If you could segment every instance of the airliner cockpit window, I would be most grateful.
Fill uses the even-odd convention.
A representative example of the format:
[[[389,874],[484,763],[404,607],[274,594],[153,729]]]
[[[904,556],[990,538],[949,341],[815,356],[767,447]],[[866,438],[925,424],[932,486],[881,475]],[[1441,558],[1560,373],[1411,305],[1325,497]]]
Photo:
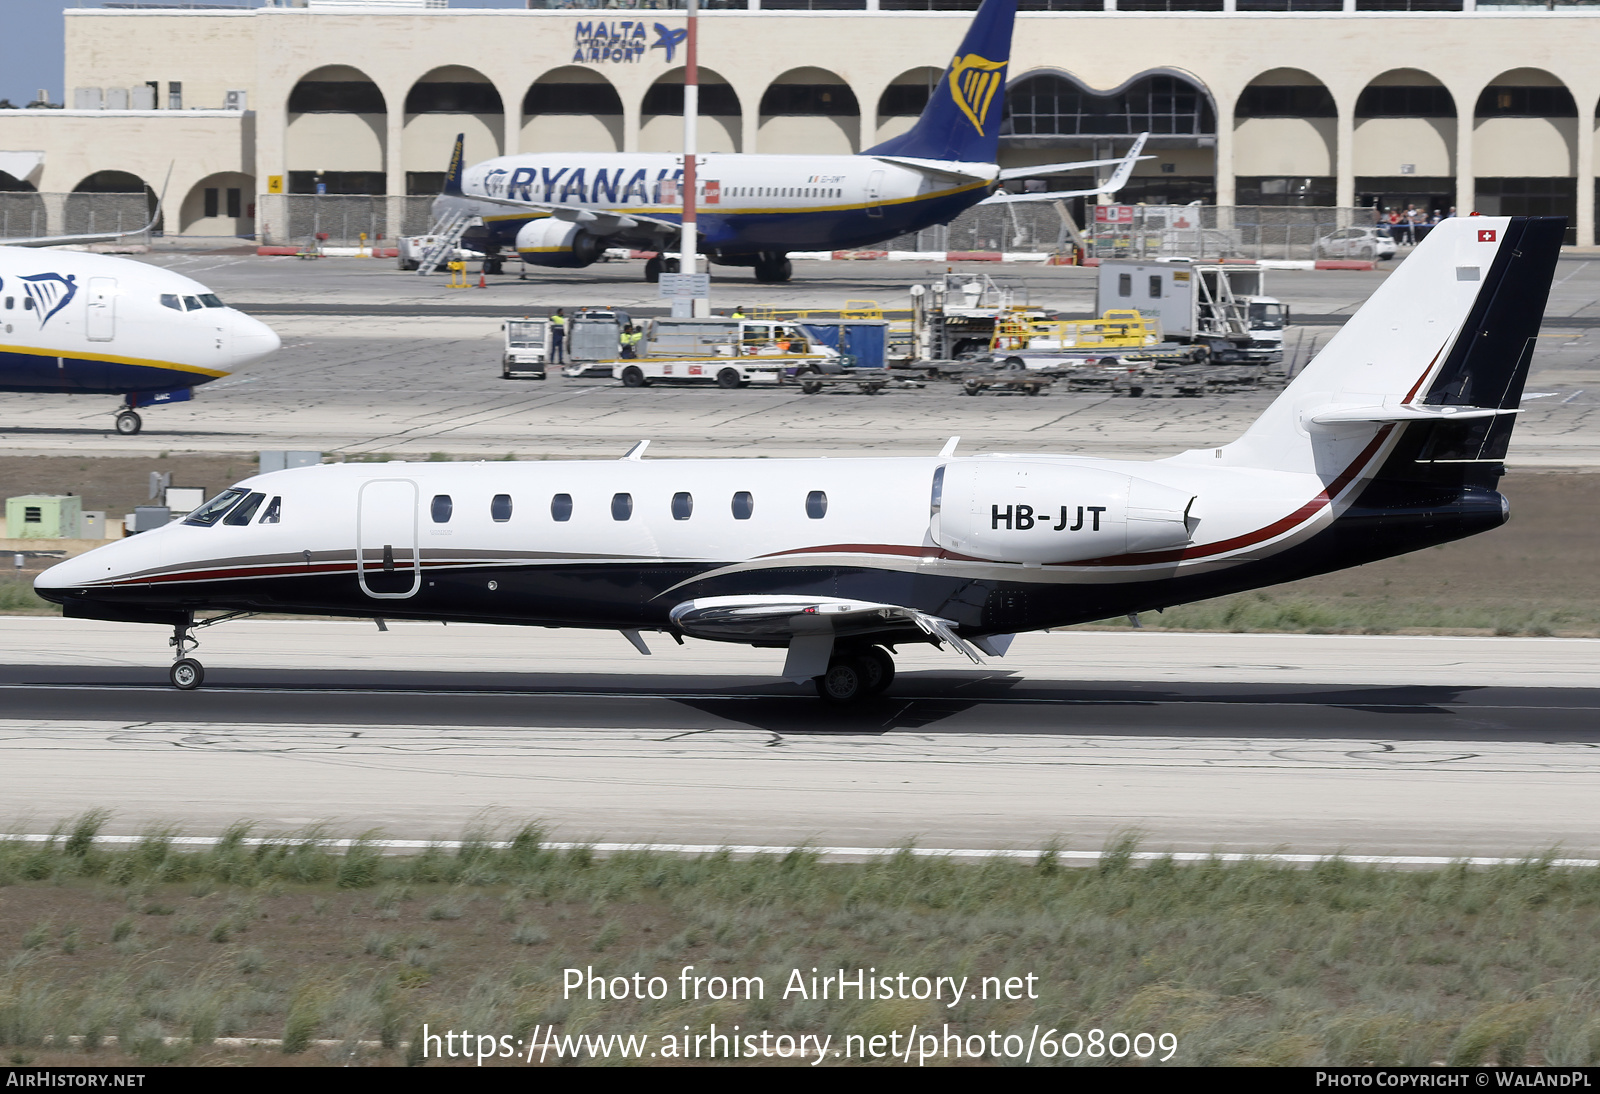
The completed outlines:
[[[176,311],[184,311],[179,296],[175,294],[161,294],[159,299],[162,306]]]
[[[238,500],[246,495],[247,491],[237,488],[229,488],[213,498],[194,511],[184,520],[184,524],[205,527],[213,526]]]
[[[200,310],[203,306],[200,302],[199,298],[195,296],[185,296],[183,298],[187,311],[193,311]]]
[[[280,522],[281,516],[281,496],[274,496],[259,521],[260,524],[275,524]]]
[[[214,294],[206,293],[208,294],[201,294],[198,298],[205,308],[221,308],[225,306],[218,296]]]
[[[246,499],[229,512],[223,520],[224,524],[232,526],[240,526],[249,524],[265,498],[263,493],[251,492]]]

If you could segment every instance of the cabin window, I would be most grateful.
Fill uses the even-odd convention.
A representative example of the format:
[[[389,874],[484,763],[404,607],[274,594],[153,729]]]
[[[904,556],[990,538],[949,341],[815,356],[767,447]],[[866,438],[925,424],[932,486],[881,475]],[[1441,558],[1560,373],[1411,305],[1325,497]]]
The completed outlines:
[[[1118,296],[1124,298],[1131,297],[1132,293],[1132,274],[1123,273],[1118,275]]]
[[[633,509],[633,500],[630,493],[618,493],[613,496],[611,503],[611,513],[615,521],[626,521],[630,519]]]
[[[24,309],[29,311],[34,310],[35,303],[32,297],[26,297],[23,305]]]
[[[492,498],[490,510],[492,519],[496,522],[507,522],[511,519],[512,511],[512,500],[509,494],[497,494]]]
[[[565,522],[570,520],[573,509],[573,502],[570,494],[560,493],[553,496],[551,504],[551,515],[553,520],[559,522]]]
[[[433,497],[430,510],[432,521],[441,524],[450,522],[453,511],[453,501],[450,495],[441,494]]]
[[[8,297],[5,298],[5,308],[11,311],[14,307],[14,297]]]
[[[806,514],[811,519],[822,519],[826,514],[828,503],[827,495],[824,491],[814,490],[808,493],[806,500]]]
[[[177,294],[161,294],[160,299],[160,304],[164,307],[181,312],[183,308]]]
[[[248,492],[238,488],[229,488],[189,514],[183,523],[190,525],[209,527],[213,525],[241,498]]]
[[[1162,295],[1162,280],[1160,275],[1154,275],[1149,277],[1149,297],[1153,299],[1159,299]]]
[[[678,492],[673,495],[671,505],[672,516],[676,520],[688,520],[692,514],[693,506],[693,500],[691,494],[684,492]]]
[[[742,520],[750,519],[753,513],[753,495],[747,491],[741,491],[734,494],[732,500],[732,512],[735,519]]]
[[[240,526],[249,524],[265,497],[264,493],[252,492],[241,502],[227,514],[223,521],[226,525]]]
[[[274,496],[260,519],[259,524],[276,524],[280,522],[281,516],[281,496]]]

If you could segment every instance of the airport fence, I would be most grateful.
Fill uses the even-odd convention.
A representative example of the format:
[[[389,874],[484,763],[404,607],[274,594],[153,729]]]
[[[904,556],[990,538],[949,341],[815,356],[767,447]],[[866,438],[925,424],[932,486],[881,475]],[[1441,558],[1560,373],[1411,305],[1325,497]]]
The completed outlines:
[[[1193,257],[1198,258],[1310,259],[1336,257],[1367,258],[1359,241],[1349,254],[1342,253],[1346,243],[1329,237],[1347,229],[1373,224],[1373,209],[1331,207],[1134,205],[1103,207],[1120,211],[1114,222],[1084,225],[1082,233],[1088,257],[1117,258]],[[1041,251],[1065,253],[1073,246],[1072,227],[1055,202],[974,206],[950,223],[897,237],[886,244],[886,249],[909,251]]]
[[[0,240],[56,235],[135,232],[149,221],[153,203],[146,193],[45,193],[0,191]],[[133,241],[146,241],[146,236],[139,235]]]

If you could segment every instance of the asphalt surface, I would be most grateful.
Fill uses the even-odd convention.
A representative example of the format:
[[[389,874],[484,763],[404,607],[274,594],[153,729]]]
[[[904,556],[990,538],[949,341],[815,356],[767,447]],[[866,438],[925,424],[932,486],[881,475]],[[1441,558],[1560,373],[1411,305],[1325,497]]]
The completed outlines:
[[[889,694],[861,708],[826,708],[808,687],[726,678],[639,674],[476,674],[374,671],[210,669],[203,689],[187,693],[171,689],[160,669],[0,666],[0,702],[8,718],[337,725],[435,726],[449,724],[520,728],[637,729],[674,733],[744,728],[785,735],[925,733],[1228,737],[1561,742],[1600,746],[1600,688],[1520,688],[1425,685],[1420,686],[1155,684],[1097,681],[1030,681],[1002,670],[973,676],[926,671],[902,675]]]

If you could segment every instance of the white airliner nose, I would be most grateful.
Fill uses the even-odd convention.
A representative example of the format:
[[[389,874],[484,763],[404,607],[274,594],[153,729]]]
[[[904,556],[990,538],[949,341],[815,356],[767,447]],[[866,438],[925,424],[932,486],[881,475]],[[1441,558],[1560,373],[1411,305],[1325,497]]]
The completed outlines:
[[[230,308],[229,315],[228,363],[235,368],[260,359],[277,351],[281,345],[280,337],[267,325],[252,317]]]

